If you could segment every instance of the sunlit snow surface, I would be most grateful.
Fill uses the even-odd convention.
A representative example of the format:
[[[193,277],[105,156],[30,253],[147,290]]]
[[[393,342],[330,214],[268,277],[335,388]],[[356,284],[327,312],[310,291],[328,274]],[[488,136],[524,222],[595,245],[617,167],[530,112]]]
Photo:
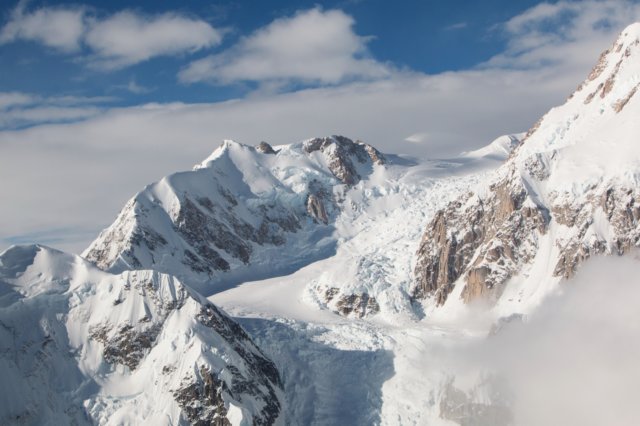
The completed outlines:
[[[414,258],[424,227],[435,211],[461,193],[487,177],[507,156],[499,147],[481,156],[445,160],[416,162],[392,156],[388,164],[349,190],[335,225],[338,243],[335,255],[313,263],[289,275],[247,283],[209,298],[238,320],[281,369],[287,396],[288,418],[295,424],[333,425],[338,424],[451,424],[439,417],[440,392],[449,377],[443,365],[431,369],[426,362],[434,348],[430,343],[438,341],[437,348],[485,334],[491,319],[478,316],[479,322],[472,324],[467,317],[454,317],[421,319],[420,306],[411,306],[408,290],[412,279]],[[337,287],[347,293],[367,292],[376,296],[381,312],[366,320],[342,317],[326,309],[316,290],[325,286]]]

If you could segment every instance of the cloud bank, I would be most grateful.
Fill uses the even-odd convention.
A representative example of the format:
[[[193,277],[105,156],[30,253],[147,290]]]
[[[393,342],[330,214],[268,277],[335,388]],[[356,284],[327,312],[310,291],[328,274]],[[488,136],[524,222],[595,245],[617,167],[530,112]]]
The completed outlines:
[[[292,71],[268,67],[252,71],[245,69],[241,79],[256,79],[257,83],[298,81],[305,77],[329,84],[288,93],[255,93],[243,99],[207,104],[156,104],[127,108],[110,108],[103,103],[73,104],[80,121],[63,118],[65,111],[26,112],[35,107],[71,107],[51,100],[40,104],[27,101],[33,95],[18,93],[0,93],[0,120],[8,129],[18,127],[10,123],[64,122],[0,132],[0,181],[14,184],[0,186],[0,199],[6,200],[0,214],[0,248],[10,245],[13,237],[32,236],[55,229],[99,230],[109,224],[129,197],[146,184],[175,171],[189,168],[209,155],[224,138],[251,144],[264,140],[274,144],[289,143],[316,136],[342,134],[370,142],[383,151],[430,157],[447,157],[484,146],[499,135],[524,131],[552,106],[561,103],[586,76],[602,50],[610,46],[618,34],[631,21],[640,19],[639,5],[624,1],[583,1],[578,9],[572,1],[536,7],[493,29],[508,38],[507,50],[470,70],[431,75],[394,71],[390,68],[378,78],[367,72],[355,81],[349,80],[349,65],[335,74],[321,67],[316,73],[303,67]],[[281,55],[272,42],[281,31],[298,28],[294,21],[301,18],[323,21],[328,16],[340,24],[328,33],[351,40],[348,49],[318,53],[319,57],[345,58],[343,64],[358,62],[366,41],[352,32],[352,19],[343,14],[314,9],[274,21],[229,49],[241,53],[233,66],[263,55]],[[90,232],[74,234],[58,246],[78,253],[91,241]],[[264,33],[267,41],[261,45],[254,36]],[[548,25],[561,17],[564,25]],[[310,37],[303,28],[300,37]],[[328,83],[344,79],[339,85]],[[213,71],[222,72],[224,64]],[[295,32],[287,35],[295,40]]]
[[[547,424],[592,426],[607,425],[635,425],[640,415],[640,407],[637,403],[637,385],[640,378],[640,370],[637,365],[640,354],[640,323],[636,320],[640,301],[640,279],[637,274],[640,263],[637,254],[623,257],[600,257],[589,260],[572,280],[561,283],[558,294],[547,299],[525,322],[512,321],[496,334],[479,343],[444,349],[436,355],[447,358],[442,362],[461,378],[470,372],[484,371],[491,380],[471,391],[469,395],[491,394],[498,386],[502,393],[493,397],[493,402],[508,407],[514,424],[521,426],[534,426]]]

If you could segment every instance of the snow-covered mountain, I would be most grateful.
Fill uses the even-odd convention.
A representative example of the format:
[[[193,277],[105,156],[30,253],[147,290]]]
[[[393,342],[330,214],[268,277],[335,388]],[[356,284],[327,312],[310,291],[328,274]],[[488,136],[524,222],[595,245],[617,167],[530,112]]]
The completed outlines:
[[[427,226],[418,252],[415,286],[412,292],[416,298],[433,300],[437,305],[444,305],[450,298],[453,305],[461,299],[467,302],[483,298],[489,298],[503,315],[529,310],[545,298],[560,279],[571,277],[584,260],[595,254],[624,254],[640,243],[640,145],[637,138],[640,133],[640,97],[634,96],[640,86],[640,23],[626,28],[610,49],[604,52],[590,74],[562,106],[549,110],[529,132],[511,157],[489,180],[462,194],[445,208],[439,211]]]
[[[310,139],[300,143],[272,147],[264,142],[255,147],[227,140],[207,159],[191,171],[173,174],[147,187],[128,202],[114,223],[93,242],[82,256],[105,270],[117,273],[129,269],[151,269],[172,274],[208,295],[232,287],[238,283],[287,274],[310,263],[332,258],[334,263],[309,283],[308,299],[315,305],[349,316],[362,317],[383,311],[398,312],[412,310],[410,297],[412,256],[406,254],[415,252],[425,218],[447,200],[505,159],[518,142],[518,135],[500,137],[484,149],[455,159],[418,162],[412,159],[382,154],[368,144],[339,136]]]
[[[511,339],[490,347],[509,327],[525,327],[525,319],[589,258],[597,254],[626,254],[640,244],[640,145],[636,142],[640,131],[640,23],[627,28],[565,104],[551,110],[527,133],[502,136],[483,148],[447,160],[421,160],[381,153],[366,143],[335,136],[273,147],[265,142],[253,147],[227,140],[194,170],[171,175],[139,192],[83,254],[84,259],[39,246],[14,247],[0,256],[0,368],[16,391],[0,400],[0,422],[57,424],[68,419],[81,423],[218,424],[442,424],[511,425],[518,420],[507,379],[481,369],[511,350]],[[538,319],[540,335],[548,335],[548,325]],[[234,321],[217,309],[217,304],[232,314]]]
[[[171,276],[148,270],[128,271],[115,275],[102,271],[81,258],[42,246],[14,246],[0,255],[0,370],[3,376],[0,403],[0,424],[49,425],[76,424],[242,424],[271,425],[279,419],[282,406],[281,382],[277,368],[254,344],[241,327],[201,296]]]
[[[300,266],[330,255],[336,243],[331,236],[333,222],[345,192],[386,163],[383,155],[369,145],[337,136],[311,139],[299,144],[273,147],[264,142],[254,147],[227,140],[208,158],[192,171],[173,174],[147,187],[128,202],[114,223],[94,241],[82,256],[104,269],[117,272],[130,269],[153,269],[174,274],[209,294],[221,285],[290,272]]]

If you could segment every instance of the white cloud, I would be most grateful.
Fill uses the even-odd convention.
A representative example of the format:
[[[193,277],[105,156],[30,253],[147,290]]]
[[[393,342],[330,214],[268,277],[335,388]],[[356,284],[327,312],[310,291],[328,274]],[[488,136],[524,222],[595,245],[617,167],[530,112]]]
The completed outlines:
[[[19,92],[0,92],[0,111],[14,107],[19,106],[25,105],[33,103],[36,98],[35,96]]]
[[[19,39],[38,42],[55,49],[66,52],[78,51],[80,47],[80,41],[85,29],[85,10],[81,8],[41,8],[31,12],[25,12],[26,2],[21,1],[13,11],[9,20],[0,32],[0,44],[10,43]]]
[[[204,21],[190,18],[171,13],[148,17],[137,14],[130,11],[123,11],[105,19],[96,21],[90,28],[86,37],[86,43],[93,51],[95,55],[90,63],[95,67],[109,69],[120,68],[147,60],[153,57],[179,54],[184,52],[190,53],[219,44],[222,39],[222,33]]]
[[[428,140],[429,136],[427,133],[415,133],[405,138],[404,140],[411,143],[419,144],[424,142]]]
[[[367,38],[359,36],[353,32],[354,19],[339,10],[324,11],[316,8],[298,13],[291,17],[277,19],[265,27],[258,30],[224,52],[193,62],[180,72],[179,77],[181,81],[188,83],[203,81],[225,84],[242,81],[273,82],[295,82],[329,84],[335,84],[351,79],[374,79],[388,77],[391,73],[391,68],[368,57],[366,45]]]
[[[554,81],[544,82],[526,73],[507,71],[492,72],[474,71],[434,76],[407,76],[402,78],[334,87],[305,90],[293,93],[200,105],[166,104],[108,110],[79,123],[40,126],[18,131],[0,131],[0,182],[18,182],[14,185],[0,185],[0,199],[5,200],[0,213],[0,239],[56,228],[94,229],[96,234],[113,220],[128,198],[145,185],[175,171],[188,169],[205,158],[226,138],[252,144],[265,140],[274,144],[291,143],[315,136],[342,134],[369,142],[386,152],[441,157],[475,149],[489,142],[500,134],[517,132],[528,127],[551,105],[564,97],[566,89],[558,91]],[[433,137],[420,144],[405,142],[406,135],[425,132]],[[88,237],[65,247],[80,251],[91,241]]]
[[[604,49],[613,43],[616,34],[627,25],[640,19],[640,4],[630,1],[609,1],[588,0],[578,2],[574,1],[561,1],[552,4],[542,3],[507,21],[503,28],[509,40],[507,50],[489,60],[485,65],[489,67],[499,67],[529,69],[555,67],[559,73],[569,73],[573,75],[576,71],[593,65],[593,51]]]
[[[44,7],[31,11],[26,11],[26,3],[21,1],[12,12],[8,21],[0,31],[0,45],[22,40],[36,42],[67,53],[72,53],[82,58],[92,67],[103,70],[111,70],[121,68],[145,61],[154,57],[191,53],[219,44],[222,38],[222,33],[203,20],[192,18],[176,13],[168,13],[157,15],[146,15],[127,10],[105,17],[97,17],[85,7]],[[88,58],[82,52],[82,46],[88,47],[91,53]]]
[[[640,263],[637,252],[623,256],[598,256],[584,262],[573,279],[561,282],[546,300],[524,319],[515,317],[505,322],[498,332],[485,338],[463,339],[458,337],[430,340],[413,366],[416,371],[421,371],[424,377],[441,378],[443,384],[452,379],[457,392],[447,392],[450,398],[447,402],[462,407],[456,412],[466,417],[457,419],[462,424],[484,426],[507,425],[529,426],[550,425],[590,426],[611,425],[635,425],[640,417],[640,407],[637,402],[637,389],[640,378],[640,370],[637,365],[640,358],[640,323],[638,319],[638,307],[640,303],[640,280],[637,274]],[[495,320],[494,314],[479,306],[468,310],[453,323],[458,330],[470,330],[479,336],[476,330]],[[483,404],[491,404],[491,408],[483,409]]]
[[[37,124],[76,121],[93,117],[99,113],[102,109],[95,107],[72,107],[50,106],[37,107],[22,109],[14,109],[0,114],[0,128],[13,128]]]
[[[127,85],[121,86],[117,86],[117,88],[123,89],[128,91],[134,94],[145,94],[153,92],[156,89],[152,87],[148,87],[138,84],[135,79],[131,79],[128,83]]]
[[[0,239],[44,230],[75,227],[99,230],[110,223],[127,199],[146,184],[174,171],[187,169],[207,156],[224,139],[234,139],[248,144],[264,140],[276,144],[293,142],[318,135],[341,134],[367,141],[388,152],[440,157],[477,149],[502,134],[524,131],[552,106],[561,103],[586,76],[602,50],[612,44],[617,34],[627,24],[634,6],[629,2],[605,3],[616,10],[605,13],[610,19],[610,26],[593,25],[595,16],[603,11],[601,2],[583,2],[585,6],[564,23],[564,27],[539,25],[514,33],[506,30],[513,46],[521,45],[534,37],[551,37],[567,28],[573,28],[573,37],[559,37],[555,43],[535,46],[523,53],[510,49],[474,70],[433,75],[392,73],[388,78],[271,95],[263,94],[233,101],[198,105],[168,104],[129,108],[105,109],[84,122],[42,126],[18,131],[0,131],[0,182],[17,182],[12,185],[0,185],[0,198],[4,203],[0,213]],[[90,241],[88,237],[67,247],[79,251]],[[558,58],[537,63],[525,57],[530,53],[542,58]],[[408,135],[420,135],[421,143],[406,141]]]
[[[640,281],[636,275],[640,263],[632,253],[623,258],[596,258],[589,260],[572,280],[561,284],[561,294],[549,299],[532,315],[527,323],[511,323],[498,335],[484,343],[472,365],[493,369],[506,380],[513,393],[514,424],[529,426],[549,424],[570,425],[635,425],[640,414],[636,396],[640,373],[637,363],[640,356],[640,323],[637,319],[640,296]]]

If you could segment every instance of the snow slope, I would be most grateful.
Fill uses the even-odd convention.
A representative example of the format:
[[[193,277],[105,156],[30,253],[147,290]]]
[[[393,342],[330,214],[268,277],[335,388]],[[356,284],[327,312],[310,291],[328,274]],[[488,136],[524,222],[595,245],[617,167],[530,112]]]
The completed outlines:
[[[221,424],[273,424],[281,415],[281,394],[279,373],[273,363],[265,357],[241,328],[213,305],[171,276],[152,271],[128,271],[115,275],[103,272],[81,258],[41,246],[14,246],[0,255],[0,370],[3,376],[0,401],[0,424],[145,424],[170,425],[217,421]]]

